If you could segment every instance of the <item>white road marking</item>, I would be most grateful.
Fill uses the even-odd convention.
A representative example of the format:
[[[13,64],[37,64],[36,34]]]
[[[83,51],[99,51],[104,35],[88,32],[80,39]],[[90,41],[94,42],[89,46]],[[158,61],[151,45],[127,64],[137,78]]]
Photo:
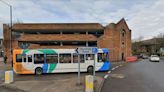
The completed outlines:
[[[112,70],[115,70],[115,68],[112,68]]]
[[[108,74],[104,76],[105,79],[108,78],[109,75]]]
[[[120,67],[118,66],[114,67],[116,68]]]
[[[111,71],[108,71],[108,73],[111,73]]]

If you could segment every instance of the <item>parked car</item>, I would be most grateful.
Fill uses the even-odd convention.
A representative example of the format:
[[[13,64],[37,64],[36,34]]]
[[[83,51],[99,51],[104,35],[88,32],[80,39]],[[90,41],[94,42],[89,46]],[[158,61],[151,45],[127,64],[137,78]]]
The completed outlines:
[[[160,60],[159,56],[157,55],[151,55],[149,59],[150,61],[154,61],[159,62]]]
[[[142,55],[142,59],[148,59],[149,58],[148,55]]]

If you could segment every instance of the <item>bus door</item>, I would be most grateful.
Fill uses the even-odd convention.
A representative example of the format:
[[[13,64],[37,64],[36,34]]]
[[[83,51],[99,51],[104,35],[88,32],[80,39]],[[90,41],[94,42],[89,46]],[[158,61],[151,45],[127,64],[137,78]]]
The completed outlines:
[[[110,54],[106,53],[98,53],[97,56],[98,54],[97,58],[98,56],[97,60],[98,58],[96,66],[98,68],[95,70],[102,71],[109,70],[110,65],[109,60],[109,56],[108,55]]]
[[[74,72],[78,72],[78,60],[79,58],[80,66],[80,71],[86,71],[87,69],[86,61],[85,54],[80,54],[78,55],[77,53],[73,53],[72,56],[72,70],[73,68]]]
[[[22,54],[16,53],[16,50],[13,56],[14,60],[13,58],[13,67],[15,72],[18,73],[22,72],[22,63],[23,59],[21,58],[23,58]]]
[[[33,68],[33,64],[34,66],[33,61],[34,63],[33,59],[33,55],[27,55],[26,57],[28,68],[29,66],[32,71]]]
[[[32,62],[33,58],[32,60],[33,56],[31,55],[23,55],[23,59],[22,57],[23,61],[22,59],[23,63],[22,61],[23,68],[23,72],[26,73],[31,73],[31,72],[33,69],[33,60]]]

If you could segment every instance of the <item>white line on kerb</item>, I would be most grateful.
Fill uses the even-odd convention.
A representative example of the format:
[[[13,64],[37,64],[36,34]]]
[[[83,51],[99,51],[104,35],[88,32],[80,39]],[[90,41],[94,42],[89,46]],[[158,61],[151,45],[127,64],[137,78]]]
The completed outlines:
[[[111,73],[111,71],[108,71],[108,73]]]
[[[120,67],[118,66],[114,67],[116,68]]]
[[[112,68],[112,70],[115,70],[115,68]]]
[[[108,74],[104,76],[105,79],[108,78],[109,75]]]

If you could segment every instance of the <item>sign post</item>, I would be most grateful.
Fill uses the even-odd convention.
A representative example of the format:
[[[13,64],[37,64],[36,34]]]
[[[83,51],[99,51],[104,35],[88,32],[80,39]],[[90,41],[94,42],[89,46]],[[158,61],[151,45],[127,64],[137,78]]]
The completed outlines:
[[[79,86],[81,84],[80,79],[81,81],[80,74],[80,55],[78,55],[78,84]]]
[[[82,54],[94,54],[94,58],[93,71],[93,79],[94,81],[95,73],[95,54],[99,53],[98,52],[98,48],[96,47],[78,47],[76,50],[77,54],[78,52],[78,84],[80,84],[80,56],[79,55]]]

